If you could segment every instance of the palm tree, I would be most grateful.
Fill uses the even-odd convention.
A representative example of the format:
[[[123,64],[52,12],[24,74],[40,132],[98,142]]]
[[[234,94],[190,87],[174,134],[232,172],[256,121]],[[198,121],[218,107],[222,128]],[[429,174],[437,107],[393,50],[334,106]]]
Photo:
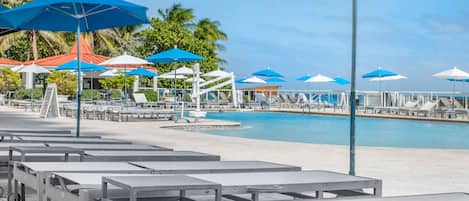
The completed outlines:
[[[158,13],[165,21],[172,22],[182,25],[189,28],[193,25],[193,21],[195,17],[193,13],[193,9],[187,8],[182,8],[182,4],[174,4],[171,8],[162,10],[163,9],[158,9]]]
[[[222,40],[227,40],[228,38],[226,33],[222,32],[219,28],[221,26],[220,22],[216,21],[212,21],[208,18],[204,18],[199,21],[195,26],[194,35],[197,39],[203,40],[216,45],[218,50],[224,51],[227,48],[221,44],[217,43],[217,41]]]
[[[27,60],[30,60],[32,55],[32,59],[36,60],[40,58],[39,51],[39,46],[38,48],[39,41],[44,42],[43,44],[45,45],[49,52],[49,55],[56,55],[66,51],[69,49],[69,45],[68,45],[64,36],[62,33],[55,32],[39,31],[20,31],[15,33],[14,33],[0,37],[0,52],[5,52],[12,47],[15,43],[15,41],[24,40],[28,40],[29,48],[30,52],[28,52]]]

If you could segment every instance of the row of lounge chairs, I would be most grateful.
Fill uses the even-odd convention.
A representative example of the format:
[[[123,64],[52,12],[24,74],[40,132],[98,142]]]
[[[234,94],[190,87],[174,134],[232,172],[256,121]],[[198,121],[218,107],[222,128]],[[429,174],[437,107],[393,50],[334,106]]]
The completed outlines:
[[[72,138],[70,132],[34,132],[0,131],[3,140],[0,144],[0,161],[9,168],[9,199],[21,200],[80,201],[111,200],[121,201],[154,200],[182,200],[205,199],[214,195],[214,200],[219,201],[223,198],[236,201],[258,201],[264,193],[273,194],[281,199],[293,198],[299,200],[334,198],[339,197],[344,200],[348,197],[354,198],[369,197],[360,201],[376,201],[380,200],[397,201],[418,201],[422,200],[435,201],[445,200],[452,201],[469,200],[468,195],[460,193],[406,197],[382,198],[382,182],[378,179],[347,175],[335,172],[314,170],[304,171],[299,167],[260,161],[220,161],[220,156],[187,151],[176,151],[161,146],[141,145],[119,140],[101,138],[97,135],[84,138]],[[27,195],[26,192],[35,192]]]

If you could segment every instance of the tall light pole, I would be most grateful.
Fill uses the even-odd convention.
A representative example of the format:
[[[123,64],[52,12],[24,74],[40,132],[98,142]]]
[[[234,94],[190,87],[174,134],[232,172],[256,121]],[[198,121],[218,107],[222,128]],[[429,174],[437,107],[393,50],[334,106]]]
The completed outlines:
[[[355,111],[356,103],[356,41],[357,35],[356,37],[357,27],[357,0],[352,0],[352,47],[351,70],[351,78],[350,103],[350,147],[349,172],[350,175],[355,175],[355,121],[356,109]]]

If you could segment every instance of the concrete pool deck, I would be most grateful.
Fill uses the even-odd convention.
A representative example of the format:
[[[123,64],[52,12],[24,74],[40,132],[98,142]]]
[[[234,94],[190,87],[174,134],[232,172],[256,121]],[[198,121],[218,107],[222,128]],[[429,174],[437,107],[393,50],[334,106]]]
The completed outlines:
[[[173,148],[177,150],[190,150],[222,155],[222,160],[263,160],[300,166],[306,169],[319,169],[335,171],[346,173],[348,166],[348,146],[312,144],[259,140],[231,137],[218,136],[189,131],[163,128],[169,122],[159,121],[127,122],[117,122],[93,120],[82,120],[82,134],[98,134],[111,138],[127,140],[140,143],[159,145]],[[357,175],[383,179],[384,196],[424,193],[457,192],[469,192],[469,150],[425,149],[366,147],[357,147]],[[49,119],[39,119],[37,113],[31,113],[0,106],[0,128],[45,128],[74,129],[75,120],[67,118]]]

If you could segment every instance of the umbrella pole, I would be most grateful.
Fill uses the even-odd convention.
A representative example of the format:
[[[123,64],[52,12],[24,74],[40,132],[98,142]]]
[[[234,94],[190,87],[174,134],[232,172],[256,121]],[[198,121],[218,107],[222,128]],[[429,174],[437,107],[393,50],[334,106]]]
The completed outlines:
[[[349,166],[349,175],[355,175],[355,141],[356,143],[355,135],[355,114],[356,98],[355,100],[356,92],[356,52],[357,18],[357,0],[353,0],[352,3],[352,42],[351,75],[351,80],[350,103],[350,145],[349,149],[350,153]]]
[[[77,85],[78,89],[77,90],[77,111],[76,130],[76,136],[77,138],[80,137],[80,129],[81,109],[81,78],[80,59],[80,34],[81,36],[80,29],[80,23],[78,20],[77,25],[77,35],[76,33],[77,41]]]
[[[452,100],[452,108],[451,117],[452,119],[454,115],[455,117],[455,89],[456,81],[453,81],[453,85],[452,92],[453,93]]]
[[[174,73],[173,89],[174,91],[173,90],[174,98],[174,107],[175,117],[175,121],[176,123],[178,119],[177,112],[177,107],[176,109],[177,103],[177,99],[176,95],[177,97],[176,86],[176,69],[173,65]]]

